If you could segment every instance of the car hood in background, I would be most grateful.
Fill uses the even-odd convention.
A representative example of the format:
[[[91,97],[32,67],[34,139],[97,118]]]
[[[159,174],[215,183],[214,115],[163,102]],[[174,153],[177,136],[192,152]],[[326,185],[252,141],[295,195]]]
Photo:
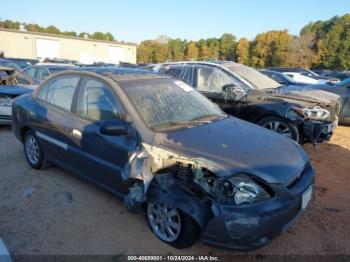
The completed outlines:
[[[317,101],[321,103],[327,103],[332,102],[330,103],[338,102],[340,98],[338,95],[322,90],[318,90],[317,88],[312,88],[312,86],[287,86],[280,88],[278,93],[281,94],[285,94],[293,96],[303,97],[307,99],[307,100],[310,99],[314,101]]]
[[[29,86],[10,85],[6,85],[4,86],[0,86],[0,93],[4,94],[13,95],[20,95],[30,93],[34,91],[35,86]]]
[[[285,86],[278,89],[275,89],[271,91],[269,89],[269,94],[274,95],[272,96],[280,97],[297,100],[301,101],[310,102],[329,105],[339,101],[340,97],[339,96],[326,91],[318,90],[311,89],[306,86]]]
[[[165,133],[158,133],[158,146],[177,154],[193,159],[203,159],[217,164],[223,169],[218,175],[225,177],[230,176],[236,173],[250,173],[270,183],[277,183],[287,185],[296,179],[301,173],[308,162],[308,158],[304,150],[297,144],[291,140],[283,136],[253,124],[231,117],[226,118],[226,119],[192,128],[183,129],[178,131],[173,131]]]

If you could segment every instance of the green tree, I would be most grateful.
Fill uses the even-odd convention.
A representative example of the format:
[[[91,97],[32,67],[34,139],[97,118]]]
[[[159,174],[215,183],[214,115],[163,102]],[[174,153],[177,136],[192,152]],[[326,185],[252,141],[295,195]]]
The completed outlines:
[[[158,63],[162,63],[166,61],[167,60],[168,50],[168,46],[169,45],[156,42],[154,45],[154,55],[152,60],[154,60],[151,62]]]
[[[56,27],[52,25],[47,27],[44,29],[44,32],[50,34],[54,34],[58,35],[61,34],[60,30]]]
[[[140,43],[137,48],[137,61],[140,63],[153,63],[154,56],[154,52],[156,43],[154,40],[145,40]]]
[[[224,34],[223,34],[219,41],[220,41],[220,43],[219,58],[222,60],[231,60],[231,62],[234,58],[234,51],[236,43],[236,39],[234,35],[232,34],[226,33]]]
[[[208,59],[213,60],[217,60],[219,59],[220,43],[218,39],[214,38],[210,38],[206,40],[207,45],[208,49]]]
[[[184,49],[183,41],[180,39],[170,39],[168,43],[168,56],[167,54],[168,59],[172,60],[173,61],[179,61],[184,60]]]
[[[208,59],[208,49],[206,41],[203,39],[202,39],[198,42],[199,56],[199,60],[204,60],[204,61]]]

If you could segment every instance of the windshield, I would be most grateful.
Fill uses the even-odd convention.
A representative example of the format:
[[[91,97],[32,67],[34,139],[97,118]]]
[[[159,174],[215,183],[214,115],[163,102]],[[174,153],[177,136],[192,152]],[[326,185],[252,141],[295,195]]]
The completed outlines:
[[[223,65],[223,66],[239,75],[258,89],[266,89],[282,87],[279,83],[267,76],[254,69],[240,64],[230,63]]]
[[[120,83],[129,98],[147,125],[151,128],[159,131],[174,128],[185,128],[194,125],[206,123],[226,116],[217,106],[184,82],[172,79],[150,79],[146,80],[142,80],[128,81]]]

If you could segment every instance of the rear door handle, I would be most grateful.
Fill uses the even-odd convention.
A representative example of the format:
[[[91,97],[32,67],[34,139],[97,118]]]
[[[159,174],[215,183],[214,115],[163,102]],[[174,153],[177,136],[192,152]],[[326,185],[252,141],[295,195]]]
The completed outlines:
[[[81,131],[77,130],[78,129],[73,129],[72,131],[72,135],[77,138],[81,139],[82,138],[82,134]]]

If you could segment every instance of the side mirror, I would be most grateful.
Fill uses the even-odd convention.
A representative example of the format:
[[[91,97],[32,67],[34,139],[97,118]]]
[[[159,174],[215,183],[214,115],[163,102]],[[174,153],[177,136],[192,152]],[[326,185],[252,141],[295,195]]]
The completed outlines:
[[[114,120],[110,121],[107,121],[103,122],[100,128],[100,132],[105,135],[114,136],[120,136],[127,135],[129,134],[129,130],[128,125],[125,121],[121,120]]]
[[[246,94],[245,90],[241,87],[237,86],[233,84],[227,84],[229,85],[224,85],[222,88],[222,90],[225,96],[225,99],[228,99],[239,100],[245,96]]]

